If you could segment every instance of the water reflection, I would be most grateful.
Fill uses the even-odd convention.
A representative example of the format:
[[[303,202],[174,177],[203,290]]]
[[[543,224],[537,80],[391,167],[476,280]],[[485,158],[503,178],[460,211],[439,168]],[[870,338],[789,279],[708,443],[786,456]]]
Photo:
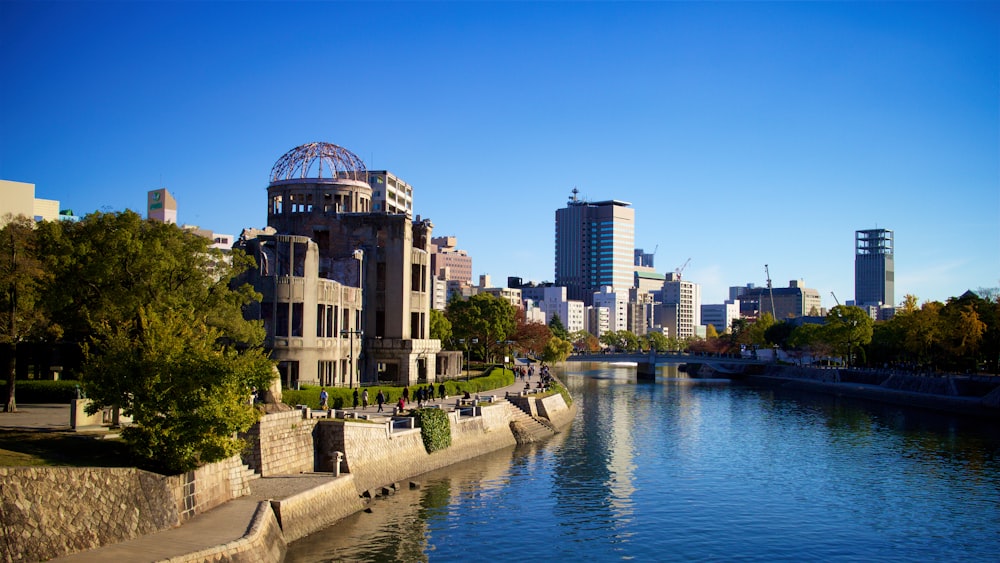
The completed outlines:
[[[422,487],[373,504],[373,514],[358,514],[291,546],[287,561],[425,561],[466,559],[473,553],[499,559],[518,558],[612,560],[913,560],[993,560],[1000,549],[1000,437],[997,424],[823,395],[690,378],[669,368],[653,382],[637,381],[633,369],[584,366],[564,378],[580,409],[571,428],[543,445],[501,451],[419,477]]]

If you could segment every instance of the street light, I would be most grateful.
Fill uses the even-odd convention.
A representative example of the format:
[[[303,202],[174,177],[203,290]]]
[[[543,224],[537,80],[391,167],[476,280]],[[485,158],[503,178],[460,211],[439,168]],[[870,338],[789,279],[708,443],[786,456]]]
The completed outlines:
[[[463,345],[463,362],[465,362],[466,368],[466,381],[469,381],[470,375],[469,363],[471,363],[471,354],[466,343],[466,339],[462,338],[458,339],[458,342]],[[478,344],[478,338],[473,338],[468,341],[471,344]],[[468,360],[466,360],[466,356],[468,353]]]
[[[341,331],[341,337],[350,335],[350,349],[349,353],[350,369],[350,387],[354,388],[354,381],[356,373],[355,371],[354,356],[354,345],[353,347],[354,336],[357,335],[360,341],[363,335],[362,330],[345,330],[347,329]]]

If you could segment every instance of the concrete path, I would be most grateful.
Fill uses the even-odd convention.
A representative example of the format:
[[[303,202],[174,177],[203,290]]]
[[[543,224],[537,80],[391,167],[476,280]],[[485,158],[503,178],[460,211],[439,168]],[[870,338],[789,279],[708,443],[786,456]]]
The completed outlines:
[[[103,563],[111,560],[117,563],[142,563],[160,561],[201,551],[232,542],[244,536],[248,530],[259,502],[270,499],[281,500],[330,481],[330,474],[304,474],[260,478],[252,481],[250,496],[231,501],[197,516],[180,526],[131,540],[55,559],[53,561],[72,563]],[[0,428],[19,428],[43,430],[69,430],[69,405],[32,405],[20,405],[17,413],[0,413]],[[508,393],[516,394],[524,389],[525,381],[517,379],[513,385],[478,394],[504,396]],[[428,402],[447,408],[453,407],[458,397],[452,396],[447,399],[437,399]],[[367,409],[357,408],[358,413],[377,414],[377,405],[372,404]],[[540,378],[537,372],[528,382],[535,388]],[[392,406],[385,405],[384,414],[391,415]],[[416,408],[416,403],[407,403],[407,408]],[[373,399],[377,392],[375,388],[369,392]]]

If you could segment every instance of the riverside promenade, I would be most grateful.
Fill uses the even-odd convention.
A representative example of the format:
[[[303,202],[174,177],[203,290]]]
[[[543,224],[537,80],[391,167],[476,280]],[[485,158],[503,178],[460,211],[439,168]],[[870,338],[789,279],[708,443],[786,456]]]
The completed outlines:
[[[257,511],[270,500],[283,500],[331,482],[331,473],[305,473],[301,474],[263,477],[250,481],[250,495],[233,500],[192,518],[180,526],[119,543],[54,559],[63,562],[103,562],[111,560],[120,563],[164,561],[215,561],[220,547],[236,545],[251,533]],[[18,413],[0,415],[0,428],[47,431],[69,431],[70,409],[68,405],[39,405],[25,404],[20,406]],[[509,386],[481,393],[479,395],[516,395],[524,389],[525,383],[522,379]],[[455,406],[457,396],[427,401],[424,405],[438,405],[447,410]],[[360,414],[377,414],[377,404],[367,408],[345,409]],[[383,406],[386,414],[391,414],[394,403]],[[529,382],[534,388],[540,377],[536,374]],[[377,387],[369,390],[370,395],[377,392]],[[415,403],[408,403],[406,408],[415,407]]]

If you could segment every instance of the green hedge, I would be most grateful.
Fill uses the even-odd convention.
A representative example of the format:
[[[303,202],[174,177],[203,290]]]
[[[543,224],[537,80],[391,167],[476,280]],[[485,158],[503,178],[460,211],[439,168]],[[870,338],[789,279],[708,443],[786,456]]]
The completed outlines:
[[[444,381],[446,395],[451,396],[462,395],[467,391],[472,394],[505,387],[514,384],[513,371],[496,366],[487,370],[487,375],[474,378],[468,381],[460,380]],[[314,409],[319,409],[319,396],[321,388],[317,386],[303,385],[300,390],[282,390],[282,402],[289,405],[306,405]],[[336,409],[351,408],[353,404],[353,389],[341,387],[328,387],[327,391],[329,395],[329,406]],[[394,386],[368,386],[369,404],[374,404],[379,390],[388,395],[387,403],[390,407],[397,402],[402,393],[402,387]],[[416,386],[409,389],[410,398],[413,399]],[[434,384],[436,398],[440,382]],[[427,386],[423,384],[418,387]]]
[[[424,409],[415,409],[411,411],[421,429],[421,436],[427,452],[430,453],[447,448],[451,445],[450,421],[446,410],[434,408],[435,409],[426,408]]]
[[[81,385],[79,381],[71,380],[26,380],[16,379],[15,398],[18,403],[31,404],[50,404],[54,403],[67,404],[77,397],[77,387]],[[6,388],[7,384],[6,380],[0,380],[0,394],[5,402],[7,397]]]

